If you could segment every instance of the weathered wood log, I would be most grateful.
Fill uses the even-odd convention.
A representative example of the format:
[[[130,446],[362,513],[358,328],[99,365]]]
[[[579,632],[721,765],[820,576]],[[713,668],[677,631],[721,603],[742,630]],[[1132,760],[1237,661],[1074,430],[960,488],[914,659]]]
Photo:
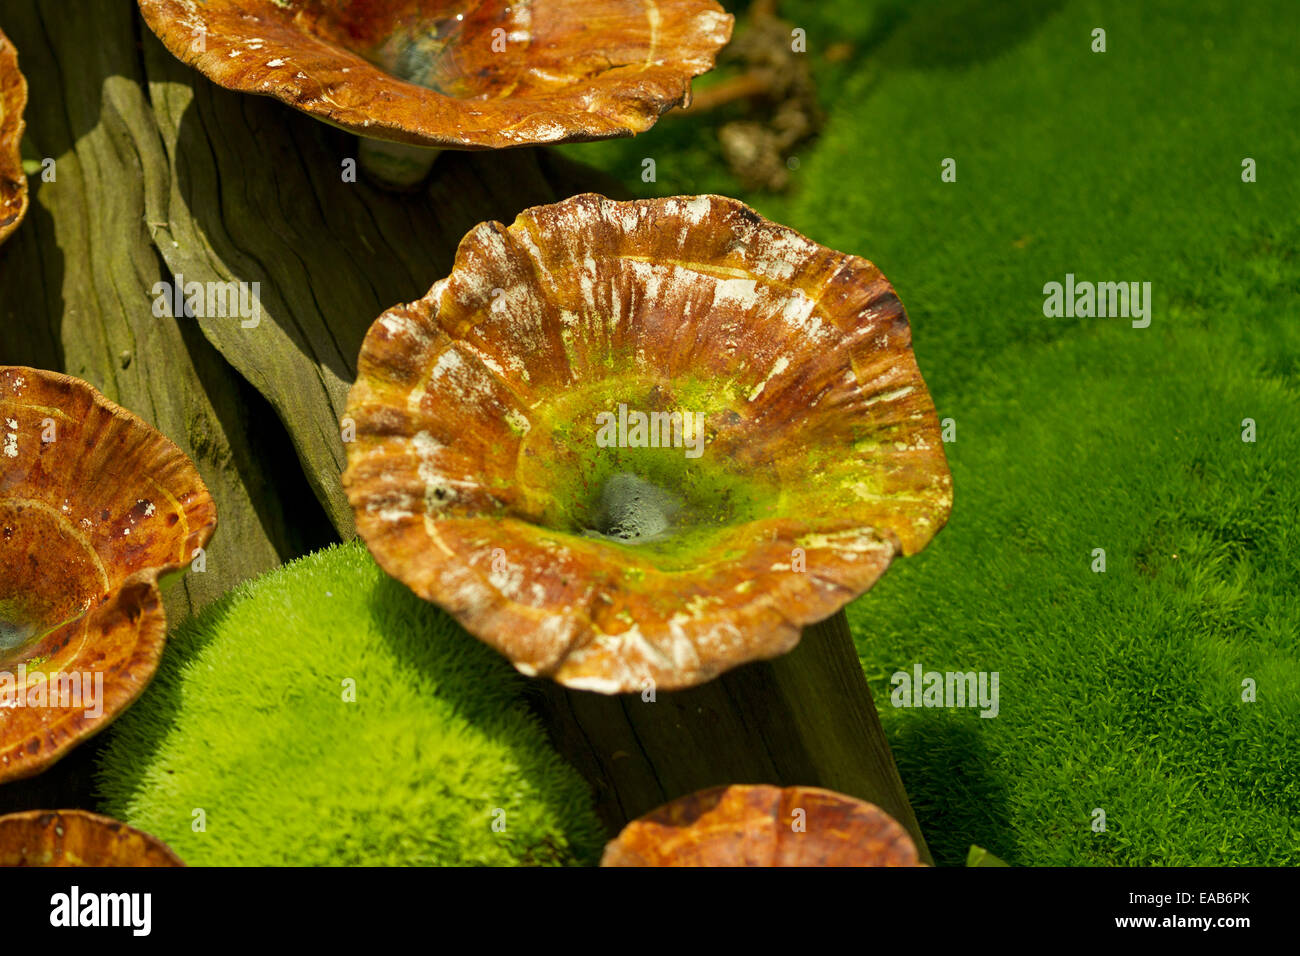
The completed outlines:
[[[214,600],[238,582],[277,565],[291,549],[290,533],[264,466],[261,451],[248,438],[247,390],[193,324],[153,314],[150,288],[163,277],[153,233],[167,189],[167,171],[137,49],[138,34],[134,4],[97,4],[72,14],[60,4],[15,0],[4,5],[4,28],[13,41],[30,84],[25,155],[37,160],[53,159],[51,182],[31,175],[32,202],[27,220],[0,250],[0,362],[64,371],[87,381],[159,429],[194,460],[219,509],[219,529],[208,550],[204,574],[187,573],[165,596],[170,621]]]
[[[352,535],[352,518],[338,481],[345,457],[339,427],[361,340],[372,321],[391,304],[416,299],[448,271],[461,236],[483,219],[511,221],[519,210],[592,188],[613,195],[623,191],[600,175],[538,150],[443,155],[427,190],[397,195],[344,175],[357,141],[273,101],[223,91],[172,58],[141,23],[133,2],[86,5],[71,16],[58,1],[7,0],[2,18],[30,80],[28,158],[55,159],[56,181],[34,180],[29,218],[0,253],[0,362],[60,369],[86,379],[154,424],[193,458],[219,506],[219,524],[205,576],[191,575],[168,610],[173,620],[328,535],[321,516],[293,511],[305,478],[340,537]],[[799,648],[777,660],[746,665],[690,691],[610,698],[533,681],[537,704],[560,748],[591,781],[610,830],[674,797],[712,784],[742,782],[824,786],[877,803],[910,830],[927,856],[841,613],[807,630]],[[155,316],[153,286],[178,274],[187,282],[259,284],[260,313],[255,328],[235,316]],[[42,777],[0,788],[0,809],[92,805],[93,748],[84,747]]]
[[[33,203],[23,224],[0,250],[0,362],[64,371],[86,380],[169,436],[195,462],[219,509],[219,530],[209,546],[204,574],[187,574],[164,594],[168,618],[172,624],[225,593],[232,586],[273,567],[302,547],[271,477],[279,457],[254,435],[266,433],[262,400],[231,369],[193,324],[153,315],[148,291],[164,275],[153,236],[168,175],[138,53],[139,34],[134,3],[97,4],[71,13],[63,4],[8,0],[0,14],[31,86],[23,154],[37,169],[29,178]],[[46,773],[0,787],[0,812],[42,807],[93,806],[94,742],[80,747]]]
[[[142,41],[172,183],[158,245],[169,271],[202,282],[258,283],[262,316],[255,329],[221,316],[199,318],[198,326],[221,354],[268,399],[286,426],[312,486],[341,536],[353,534],[352,514],[338,480],[346,461],[339,427],[364,334],[379,315],[393,305],[418,299],[450,269],[460,238],[476,224],[489,219],[511,221],[521,209],[559,199],[535,150],[442,154],[428,187],[400,194],[376,186],[355,172],[358,139],[268,99],[240,95],[218,88],[173,58],[147,30]]]

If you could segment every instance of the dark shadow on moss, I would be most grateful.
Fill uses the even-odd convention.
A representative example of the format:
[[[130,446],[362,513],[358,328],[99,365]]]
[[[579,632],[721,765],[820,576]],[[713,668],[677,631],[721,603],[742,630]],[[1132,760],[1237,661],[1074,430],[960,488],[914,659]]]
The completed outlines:
[[[146,698],[155,710],[159,726],[172,727],[179,712],[183,686],[181,675],[185,668],[195,660],[211,642],[221,621],[228,617],[238,595],[232,591],[212,604],[199,615],[170,632],[161,661],[153,679],[133,706]],[[128,784],[121,801],[127,802],[144,787],[143,774],[145,767],[150,764],[164,735],[156,734],[147,743],[143,734],[133,733],[135,752],[150,759],[142,759],[130,766],[122,766],[120,761],[114,765],[116,776]],[[116,730],[112,728],[99,737],[95,755],[94,791],[97,811],[108,813],[118,809],[108,807],[103,795],[103,783],[106,775],[105,766],[115,748],[113,737]],[[213,625],[210,629],[201,630],[195,625],[199,622]]]
[[[906,789],[935,862],[936,866],[964,866],[971,843],[977,844],[1013,866],[1017,863],[1017,840],[1007,828],[1008,798],[1004,789],[998,782],[976,723],[983,718],[968,713],[928,710],[916,714],[891,736],[891,745]]]
[[[878,54],[884,66],[922,69],[961,68],[993,59],[1028,39],[1053,15],[1064,6],[1064,0],[907,0],[897,0],[881,6],[866,46],[866,55]]]

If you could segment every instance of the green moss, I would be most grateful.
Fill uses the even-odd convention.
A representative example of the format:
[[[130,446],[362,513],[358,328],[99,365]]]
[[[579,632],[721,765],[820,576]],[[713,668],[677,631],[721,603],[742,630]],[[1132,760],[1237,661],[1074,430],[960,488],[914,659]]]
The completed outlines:
[[[145,694],[114,726],[98,774],[104,811],[165,839],[188,863],[204,865],[551,865],[593,861],[603,839],[585,783],[557,755],[520,697],[524,682],[498,655],[459,629],[450,618],[383,574],[362,546],[353,543],[311,555],[240,588],[173,634],[157,677]],[[204,833],[191,829],[196,808],[207,817]],[[344,701],[347,681],[355,682],[355,702]],[[505,830],[492,829],[503,810]]]

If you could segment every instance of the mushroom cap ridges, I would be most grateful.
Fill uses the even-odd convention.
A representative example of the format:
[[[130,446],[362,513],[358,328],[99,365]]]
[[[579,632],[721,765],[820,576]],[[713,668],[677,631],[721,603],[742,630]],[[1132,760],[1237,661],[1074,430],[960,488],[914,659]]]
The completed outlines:
[[[27,182],[22,167],[20,147],[25,128],[23,115],[27,98],[27,88],[25,79],[19,68],[17,53],[10,40],[0,30],[0,243],[4,242],[23,220],[28,204]]]
[[[915,553],[941,528],[951,507],[951,484],[935,412],[910,350],[910,333],[901,304],[879,270],[865,260],[826,249],[728,198],[703,196],[619,203],[589,194],[522,212],[513,224],[481,223],[462,240],[452,272],[418,302],[394,308],[375,321],[364,343],[347,413],[357,424],[344,480],[361,534],[384,569],[448,611],[527,673],[549,675],[570,686],[609,693],[693,686],[745,661],[775,657],[796,645],[803,627],[829,616],[870,587],[898,553]],[[633,546],[588,533],[592,497],[620,467],[680,493],[701,517],[689,535]],[[685,459],[681,450],[598,449],[593,414],[621,406],[695,410],[706,434],[700,458]]]
[[[630,866],[885,866],[904,867],[921,866],[915,844],[899,823],[875,805],[830,790],[808,787],[779,788],[765,785],[735,785],[713,788],[689,794],[629,823],[606,848],[600,865],[607,867]]]
[[[689,100],[690,79],[712,69],[717,51],[729,40],[733,21],[713,0],[535,0],[511,4],[501,0],[354,0],[345,4],[310,0],[138,0],[146,22],[174,54],[222,86],[238,91],[269,95],[332,124],[372,138],[440,148],[479,149],[595,140],[630,135],[649,129],[664,111]]]
[[[179,867],[185,865],[166,845],[154,837],[111,818],[79,810],[33,810],[0,817],[0,866],[81,867]]]
[[[36,774],[102,727],[139,695],[154,673],[163,648],[166,624],[158,582],[161,575],[185,566],[210,537],[216,524],[215,506],[192,463],[164,436],[77,378],[23,367],[0,366],[0,690],[22,704],[0,709],[0,781]]]

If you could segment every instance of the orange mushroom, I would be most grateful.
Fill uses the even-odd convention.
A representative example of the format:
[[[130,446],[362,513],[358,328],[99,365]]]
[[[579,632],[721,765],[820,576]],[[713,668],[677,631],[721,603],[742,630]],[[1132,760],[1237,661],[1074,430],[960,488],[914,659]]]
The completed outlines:
[[[79,810],[48,811],[34,810],[0,817],[0,866],[75,867],[180,867],[185,865],[169,847],[155,837],[107,817]]]
[[[437,148],[478,149],[585,141],[632,135],[650,128],[664,111],[689,100],[690,79],[713,68],[715,54],[729,40],[733,19],[713,0],[299,0],[138,0],[146,22],[172,53],[225,88],[270,96],[367,139]]]
[[[620,203],[589,194],[522,212],[513,224],[481,223],[462,240],[452,272],[418,302],[393,308],[375,322],[364,341],[346,415],[356,424],[343,481],[362,536],[382,567],[509,658],[521,672],[604,693],[690,687],[746,661],[776,657],[796,646],[803,627],[824,619],[870,588],[897,555],[919,551],[946,522],[952,485],[933,405],[912,354],[904,309],[880,270],[863,259],[828,250],[724,197],[704,196]]]
[[[922,867],[914,843],[900,824],[875,805],[829,790],[809,787],[733,786],[710,788],[682,797],[628,824],[605,848],[601,867],[659,866],[770,867],[823,866]]]
[[[192,463],[169,440],[83,382],[62,374],[0,365],[0,782],[37,774],[107,723],[138,696],[155,672],[167,632],[158,578],[185,566],[211,537],[216,521],[214,505]]]
[[[17,52],[4,33],[0,30],[0,243],[4,242],[21,222],[26,212],[28,203],[27,181],[22,168],[20,148],[25,126],[23,117],[27,96],[26,80],[19,70]]]

